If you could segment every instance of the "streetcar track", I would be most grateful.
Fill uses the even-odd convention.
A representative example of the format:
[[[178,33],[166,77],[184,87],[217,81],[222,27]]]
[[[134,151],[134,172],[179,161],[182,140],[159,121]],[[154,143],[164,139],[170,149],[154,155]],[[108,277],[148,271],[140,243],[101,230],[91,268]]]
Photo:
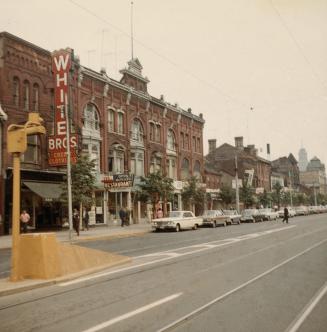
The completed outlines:
[[[177,264],[177,263],[189,260],[190,256],[182,256],[175,260],[171,260],[161,264],[151,266],[146,269],[139,269],[135,268],[135,272],[130,270],[126,273],[122,275],[117,272],[117,275],[110,275],[107,279],[98,280],[88,284],[82,284],[81,286],[75,287],[72,289],[67,289],[51,294],[28,300],[18,303],[11,304],[3,307],[0,307],[0,311],[17,307],[27,304],[33,303],[54,297],[80,291],[82,289],[89,288],[112,281],[131,276],[136,275],[140,273],[145,273],[159,268]],[[289,238],[285,241],[280,241],[274,245],[272,247],[277,247],[280,245],[284,245],[288,242],[320,232],[327,229],[327,227],[323,227],[311,232],[302,233],[293,237]],[[232,260],[218,264],[217,266],[222,265],[226,265],[258,253],[271,249],[271,247],[271,246],[260,249],[252,251],[233,260]],[[198,252],[193,255],[192,254],[191,259],[197,258],[202,255],[203,252]],[[120,298],[116,300],[107,304],[109,305],[114,304],[119,302],[124,299]],[[221,247],[212,248],[212,251],[217,251],[221,250]],[[235,243],[231,243],[224,248],[228,248]],[[142,291],[136,294],[134,295],[138,295],[142,293]],[[54,286],[59,283],[60,282],[55,282]]]

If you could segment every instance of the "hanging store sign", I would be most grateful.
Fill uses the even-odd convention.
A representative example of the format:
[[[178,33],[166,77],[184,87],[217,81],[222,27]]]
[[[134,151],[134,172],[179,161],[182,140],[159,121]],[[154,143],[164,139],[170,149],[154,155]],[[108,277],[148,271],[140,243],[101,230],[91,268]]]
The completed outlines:
[[[104,187],[107,189],[121,188],[125,188],[132,187],[133,185],[134,179],[134,175],[132,174],[114,174],[116,175],[106,176],[104,177],[102,181],[104,183]]]
[[[53,53],[52,62],[52,70],[54,75],[55,87],[54,91],[55,99],[54,130],[55,134],[53,136],[49,136],[48,141],[48,162],[50,166],[67,166],[67,156],[66,152],[67,146],[66,128],[67,124],[66,119],[66,110],[69,104],[69,73],[71,66],[71,53],[65,50],[61,50]],[[77,161],[77,134],[70,134],[70,146],[71,160],[73,163]]]

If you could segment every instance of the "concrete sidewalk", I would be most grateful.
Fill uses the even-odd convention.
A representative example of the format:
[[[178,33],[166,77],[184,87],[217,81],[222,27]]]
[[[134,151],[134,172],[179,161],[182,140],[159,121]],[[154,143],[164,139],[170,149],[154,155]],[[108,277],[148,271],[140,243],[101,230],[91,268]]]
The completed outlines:
[[[114,258],[111,263],[104,266],[95,267],[87,270],[83,270],[77,273],[68,275],[48,280],[32,280],[27,279],[17,282],[10,282],[8,278],[0,279],[0,297],[25,291],[55,284],[61,282],[75,279],[82,276],[110,268],[121,264],[125,264],[131,262],[131,258],[127,257],[115,262]],[[73,233],[72,244],[78,244],[79,242],[97,240],[107,240],[127,237],[140,236],[151,232],[151,224],[135,224],[123,227],[117,226],[99,226],[90,228],[88,231],[80,231],[80,236],[77,236],[75,232]],[[0,237],[0,249],[11,248],[12,240],[10,235]],[[57,237],[58,241],[65,243],[69,242],[69,234],[68,230],[55,232]]]
[[[138,236],[151,232],[151,224],[131,224],[133,225],[123,227],[119,226],[96,226],[92,227],[87,231],[80,231],[80,236],[77,236],[75,231],[72,232],[72,243],[76,244],[79,242],[97,240],[102,240],[127,237]],[[6,235],[4,236],[0,236],[0,249],[11,248],[12,244],[12,235]],[[55,231],[56,235],[58,241],[63,242],[69,242],[69,230],[62,230],[60,231]]]

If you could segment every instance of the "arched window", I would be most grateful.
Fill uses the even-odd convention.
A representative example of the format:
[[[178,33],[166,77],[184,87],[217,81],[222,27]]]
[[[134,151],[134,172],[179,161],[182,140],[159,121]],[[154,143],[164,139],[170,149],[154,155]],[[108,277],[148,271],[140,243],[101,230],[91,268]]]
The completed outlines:
[[[189,178],[190,173],[189,164],[189,160],[185,158],[184,158],[182,162],[181,173],[181,178],[184,180],[188,178]]]
[[[144,134],[143,129],[141,122],[137,119],[134,119],[133,123],[132,124],[132,140],[136,142],[144,144],[143,143],[143,138]]]
[[[201,178],[201,165],[199,161],[197,159],[194,164],[193,175],[198,178]]]
[[[99,129],[99,116],[96,108],[92,103],[91,105],[90,103],[86,105],[84,109],[84,126],[85,128],[94,130],[98,131]]]
[[[39,110],[39,88],[38,84],[35,83],[33,86],[33,110],[36,112],[40,111]]]
[[[15,106],[19,106],[19,84],[20,86],[19,82],[19,78],[18,77],[14,77],[13,80],[13,102]]]
[[[29,111],[30,97],[30,88],[29,83],[26,79],[23,84],[23,107],[25,111]]]
[[[168,128],[167,139],[167,149],[170,150],[175,151],[176,149],[176,143],[175,136],[173,130],[169,129]]]

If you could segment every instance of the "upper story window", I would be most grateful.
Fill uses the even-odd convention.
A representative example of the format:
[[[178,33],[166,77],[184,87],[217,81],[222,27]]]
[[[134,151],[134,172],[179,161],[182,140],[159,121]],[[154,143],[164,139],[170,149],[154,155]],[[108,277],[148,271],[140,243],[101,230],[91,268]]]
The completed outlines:
[[[34,84],[33,87],[33,110],[36,112],[40,111],[39,110],[39,88],[38,84]]]
[[[136,142],[144,144],[143,143],[143,138],[144,134],[143,129],[141,122],[137,119],[134,119],[133,123],[132,124],[132,140],[136,141]]]
[[[152,158],[151,156],[150,173],[155,173],[161,171],[162,171],[162,158],[157,153],[153,153]]]
[[[190,174],[189,164],[189,160],[185,158],[184,158],[182,162],[181,172],[181,176],[182,180],[184,180],[188,178],[189,178]]]
[[[160,124],[156,124],[155,139],[156,142],[160,143],[161,141],[161,126]]]
[[[201,142],[199,137],[197,137],[197,151],[200,152],[201,152]]]
[[[189,150],[189,135],[187,134],[185,134],[184,145],[185,150]]]
[[[27,111],[29,110],[30,98],[30,86],[29,82],[25,80],[23,84],[23,107],[25,111]]]
[[[108,112],[108,131],[110,132],[114,132],[115,116],[115,111],[111,109],[109,109]]]
[[[27,163],[31,163],[38,164],[40,161],[40,141],[38,135],[28,135],[27,138],[27,149],[22,156],[22,162]]]
[[[90,103],[86,105],[84,109],[84,126],[85,128],[94,130],[99,131],[99,116],[96,108],[92,103],[91,105]]]
[[[134,150],[136,151],[132,151],[130,155],[131,169],[131,173],[135,175],[136,176],[143,176],[144,174],[144,152],[142,151]]]
[[[124,173],[124,151],[123,147],[117,144],[115,144],[110,148],[109,152],[108,165],[108,170],[109,172],[118,173]]]
[[[158,123],[152,122],[151,120],[150,125],[150,140],[154,142],[160,143],[161,141],[161,125]]]
[[[154,141],[155,137],[155,124],[152,122],[150,122],[150,133],[149,137],[150,135],[150,140],[153,141]]]
[[[194,135],[192,138],[192,149],[193,151],[197,151],[196,141],[196,137]]]
[[[176,150],[176,142],[174,133],[172,129],[168,129],[167,136],[167,149],[174,151]]]
[[[194,164],[193,173],[194,176],[198,178],[201,178],[201,165],[199,161],[197,159]]]
[[[124,122],[123,124],[124,118],[124,113],[120,112],[118,112],[117,115],[117,131],[119,134],[123,134],[124,132]]]
[[[14,77],[13,80],[13,102],[15,106],[19,106],[19,92],[20,84],[19,79],[18,77]]]

